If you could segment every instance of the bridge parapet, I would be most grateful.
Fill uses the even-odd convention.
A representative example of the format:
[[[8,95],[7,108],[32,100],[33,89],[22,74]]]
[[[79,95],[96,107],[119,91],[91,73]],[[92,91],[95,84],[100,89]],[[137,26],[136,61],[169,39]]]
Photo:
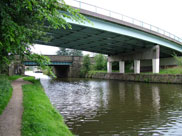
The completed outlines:
[[[51,61],[55,61],[64,62],[72,62],[74,59],[74,57],[70,56],[65,56],[51,55],[47,55],[45,56],[49,57]]]
[[[182,39],[173,34],[158,27],[152,25],[148,23],[146,23],[140,20],[124,15],[120,13],[116,12],[103,8],[90,4],[77,0],[65,0],[67,4],[76,8],[80,9],[80,11],[83,15],[84,14],[97,17],[102,18],[106,20],[115,22],[121,24],[129,26],[133,28],[134,28],[148,32],[158,36],[160,36],[167,39],[177,43],[180,44],[182,44]]]

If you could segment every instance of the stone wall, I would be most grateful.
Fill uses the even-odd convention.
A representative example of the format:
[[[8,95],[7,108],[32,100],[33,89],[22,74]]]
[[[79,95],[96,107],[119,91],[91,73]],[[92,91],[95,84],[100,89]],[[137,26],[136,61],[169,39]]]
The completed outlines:
[[[97,73],[93,75],[88,76],[90,77],[89,78],[106,79],[110,79],[126,81],[130,81],[145,82],[162,83],[182,83],[182,75],[170,75],[164,74],[166,75],[158,74],[127,74],[111,73]]]
[[[80,75],[81,65],[82,61],[82,57],[73,57],[72,62],[72,64],[69,69],[68,77],[79,77]]]

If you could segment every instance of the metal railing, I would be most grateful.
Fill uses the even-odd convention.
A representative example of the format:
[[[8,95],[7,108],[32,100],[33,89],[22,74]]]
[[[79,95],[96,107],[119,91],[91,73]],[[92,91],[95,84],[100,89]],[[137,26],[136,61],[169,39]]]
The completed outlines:
[[[135,25],[139,26],[143,28],[148,29],[151,31],[153,31],[159,33],[172,39],[181,43],[182,43],[182,39],[178,37],[173,34],[171,34],[171,33],[152,25],[139,20],[135,19],[131,17],[126,16],[122,14],[109,10],[93,5],[83,2],[76,0],[65,0],[66,4],[71,5],[69,6],[73,6],[80,9],[83,9],[93,12],[107,16],[121,20]]]

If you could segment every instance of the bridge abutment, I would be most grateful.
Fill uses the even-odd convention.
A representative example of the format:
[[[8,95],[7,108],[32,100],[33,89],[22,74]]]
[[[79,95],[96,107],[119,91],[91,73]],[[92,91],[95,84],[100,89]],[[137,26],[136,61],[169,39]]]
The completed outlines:
[[[107,71],[108,73],[112,73],[112,62],[117,61],[119,61],[119,73],[124,73],[125,71],[125,61],[132,61],[130,60],[134,61],[134,72],[135,74],[139,74],[140,72],[140,63],[141,61],[139,60],[152,60],[152,72],[155,73],[159,73],[160,65],[160,49],[159,45],[157,45],[155,46],[150,48],[144,49],[129,53],[130,54],[123,54],[108,56]]]

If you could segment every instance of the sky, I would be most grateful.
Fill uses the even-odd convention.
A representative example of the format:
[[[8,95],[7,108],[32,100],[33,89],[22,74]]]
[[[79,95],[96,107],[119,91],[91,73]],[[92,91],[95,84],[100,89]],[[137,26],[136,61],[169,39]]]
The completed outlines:
[[[181,38],[182,38],[182,0],[80,0],[83,2],[98,6],[113,11],[117,12],[142,21],[158,27],[163,29]],[[58,49],[59,48],[45,46],[39,45],[35,45],[35,48],[31,50],[36,53],[47,54],[55,54]],[[71,0],[65,0],[68,1],[73,1]]]

